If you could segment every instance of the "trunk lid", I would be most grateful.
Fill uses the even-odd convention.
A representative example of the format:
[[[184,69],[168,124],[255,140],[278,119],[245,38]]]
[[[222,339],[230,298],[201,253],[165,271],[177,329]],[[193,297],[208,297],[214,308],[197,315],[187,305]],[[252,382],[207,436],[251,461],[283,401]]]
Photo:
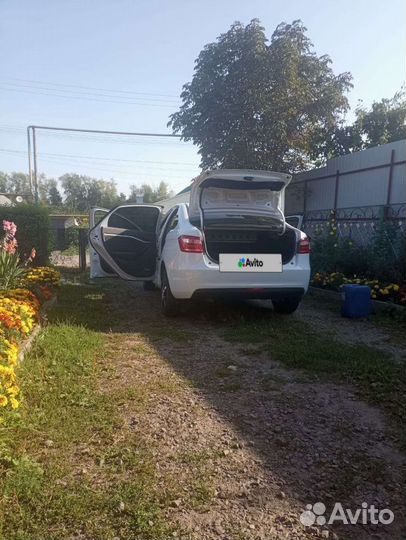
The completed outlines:
[[[284,191],[291,179],[290,175],[276,172],[253,170],[229,170],[225,169],[205,172],[195,179],[192,185],[190,199],[189,216],[192,223],[201,225],[201,227],[220,226],[222,222],[227,222],[228,226],[242,227],[270,227],[275,229],[284,228],[285,222],[283,211]]]

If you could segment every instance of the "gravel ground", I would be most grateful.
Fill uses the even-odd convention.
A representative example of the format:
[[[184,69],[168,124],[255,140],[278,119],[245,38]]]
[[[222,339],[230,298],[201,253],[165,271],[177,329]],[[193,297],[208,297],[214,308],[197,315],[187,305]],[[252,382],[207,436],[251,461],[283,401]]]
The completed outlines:
[[[115,377],[107,376],[101,384],[127,389],[144,389],[147,394],[146,404],[141,410],[132,397],[121,401],[122,423],[115,436],[125,438],[128,433],[138,433],[154,454],[157,482],[167,502],[161,506],[166,518],[174,527],[173,538],[210,539],[378,538],[387,539],[404,537],[405,495],[402,474],[405,464],[404,455],[398,450],[400,434],[393,426],[389,428],[381,411],[359,400],[351,387],[340,384],[324,383],[298,371],[285,369],[266,354],[256,352],[256,347],[225,341],[218,332],[223,318],[234,315],[223,308],[217,313],[202,306],[195,312],[176,320],[164,319],[159,312],[159,293],[116,285],[112,297],[112,326],[107,336],[110,354],[106,361],[115,367]],[[364,502],[392,510],[396,517],[392,525],[302,525],[299,518],[306,505],[322,501],[330,512],[336,501],[355,511]],[[328,315],[305,302],[296,316],[308,320],[327,332],[338,320],[334,314]],[[363,334],[362,327],[349,331],[349,322],[339,319],[338,333],[344,339],[351,335],[356,343]],[[374,343],[372,332],[367,344]]]
[[[50,260],[51,264],[62,267],[69,268],[79,268],[79,255],[67,255],[60,251],[54,251],[51,253]]]
[[[331,303],[319,300],[315,297],[309,294],[304,300],[295,314],[295,317],[309,323],[315,328],[324,333],[332,335],[336,339],[345,343],[359,344],[363,344],[371,346],[383,352],[388,353],[400,360],[406,360],[406,341],[404,336],[399,336],[399,331],[395,332],[385,328],[376,325],[372,320],[343,318],[340,314],[340,307],[338,303]]]

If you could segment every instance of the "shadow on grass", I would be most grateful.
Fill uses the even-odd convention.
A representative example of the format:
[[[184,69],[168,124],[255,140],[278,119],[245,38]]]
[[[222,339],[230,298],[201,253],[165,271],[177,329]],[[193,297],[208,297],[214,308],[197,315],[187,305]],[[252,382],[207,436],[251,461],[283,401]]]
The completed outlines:
[[[122,333],[140,332],[165,356],[161,346],[164,341],[166,350],[169,341],[176,346],[189,346],[193,350],[193,339],[204,337],[205,329],[209,329],[231,343],[251,346],[250,354],[267,354],[288,367],[300,369],[327,380],[332,377],[342,382],[355,384],[363,397],[373,403],[383,404],[396,419],[404,421],[406,417],[406,373],[403,365],[393,360],[390,356],[365,345],[347,345],[318,333],[304,322],[288,316],[278,315],[273,312],[270,304],[250,302],[212,302],[191,304],[180,318],[169,319],[162,316],[159,307],[159,291],[143,291],[139,285],[124,283],[118,280],[100,280],[92,284],[88,282],[66,285],[61,289],[57,305],[49,314],[50,321],[77,324],[96,331]],[[193,383],[194,375],[192,370],[188,375]],[[168,358],[169,363],[174,363],[175,358]]]
[[[139,287],[114,280],[106,280],[91,284],[66,285],[61,289],[57,306],[49,313],[52,322],[68,322],[97,331],[129,334],[140,333],[160,355],[208,401],[213,409],[231,425],[259,456],[271,478],[278,478],[285,490],[306,502],[322,493],[327,493],[327,502],[339,500],[350,504],[357,487],[385,481],[385,475],[380,479],[373,477],[374,458],[362,454],[347,432],[349,418],[354,414],[358,436],[366,447],[374,442],[365,431],[361,436],[357,425],[356,410],[343,412],[345,436],[337,429],[337,406],[331,414],[317,390],[319,382],[342,382],[354,384],[362,398],[384,407],[398,423],[404,421],[406,379],[403,367],[370,347],[345,345],[318,334],[301,321],[287,316],[275,315],[271,309],[247,303],[209,303],[192,306],[182,318],[166,319],[159,312],[159,291],[144,291]],[[301,394],[300,376],[292,382],[277,370],[272,360],[276,360],[288,367],[302,370],[310,403]],[[357,459],[358,486],[346,482],[338,469],[347,467],[352,458]],[[340,390],[333,390],[332,397],[341,399]],[[319,463],[320,455],[324,455],[322,468]],[[228,369],[231,364],[236,367],[236,371]],[[295,421],[286,422],[287,416]],[[314,457],[315,447],[319,457]]]

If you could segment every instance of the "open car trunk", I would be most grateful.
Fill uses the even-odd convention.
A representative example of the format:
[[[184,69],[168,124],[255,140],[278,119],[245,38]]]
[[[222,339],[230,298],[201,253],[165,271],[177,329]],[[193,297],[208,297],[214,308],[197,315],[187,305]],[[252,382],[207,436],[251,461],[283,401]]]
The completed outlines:
[[[213,261],[219,262],[219,254],[281,254],[282,264],[288,263],[294,256],[296,252],[297,239],[295,229],[286,224],[283,209],[284,191],[291,179],[291,175],[268,171],[244,170],[219,170],[203,173],[195,181],[192,187],[190,205],[190,221],[204,231],[206,252]]]
[[[234,228],[228,229],[224,221],[222,228],[209,228],[205,229],[205,241],[206,251],[209,257],[214,261],[219,263],[219,253],[240,253],[281,254],[282,260],[282,264],[286,264],[295,256],[297,242],[295,230],[287,226],[284,233],[281,235],[271,230],[261,229],[256,229],[249,230]]]

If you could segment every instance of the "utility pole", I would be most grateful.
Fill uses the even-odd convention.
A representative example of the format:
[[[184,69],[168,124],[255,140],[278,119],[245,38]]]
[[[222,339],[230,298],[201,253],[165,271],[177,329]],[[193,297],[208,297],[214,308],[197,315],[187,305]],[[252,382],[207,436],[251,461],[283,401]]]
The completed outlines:
[[[38,185],[37,164],[37,159],[36,140],[36,136],[35,129],[33,126],[32,130],[33,140],[33,156],[34,178],[34,195],[35,203],[38,204],[39,200]]]
[[[75,132],[96,134],[119,135],[129,136],[148,137],[177,138],[181,138],[181,135],[164,133],[133,132],[102,130],[75,128],[54,127],[48,126],[28,125],[27,130],[28,156],[28,161],[30,181],[31,189],[33,192],[36,204],[39,203],[38,176],[37,163],[37,157],[36,130],[62,131],[67,132]],[[30,133],[32,133],[32,162],[31,159],[31,140]]]
[[[31,141],[30,130],[30,126],[28,126],[27,129],[27,139],[28,157],[29,175],[30,189],[32,195],[33,193],[33,177],[32,173],[31,152]]]

